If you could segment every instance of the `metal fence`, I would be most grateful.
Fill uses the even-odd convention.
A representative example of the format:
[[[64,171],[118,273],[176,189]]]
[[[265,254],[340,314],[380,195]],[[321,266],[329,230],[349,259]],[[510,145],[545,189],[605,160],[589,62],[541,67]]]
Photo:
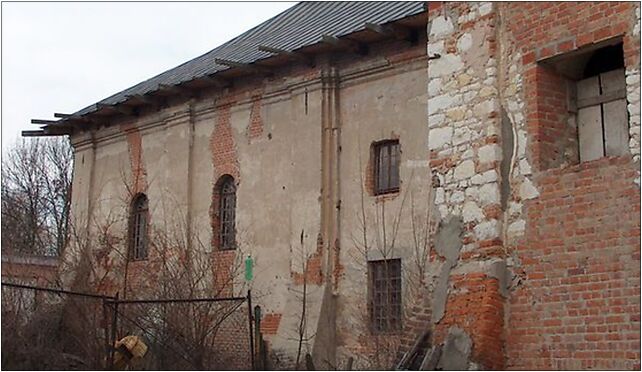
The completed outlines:
[[[113,297],[15,284],[2,283],[2,369],[115,369],[122,368],[148,370],[248,370],[254,368],[254,353],[250,291],[246,297],[177,299],[124,300]],[[119,347],[126,338],[139,340],[147,349],[143,358],[136,358],[127,348]]]
[[[56,370],[73,369],[103,369],[105,365],[106,336],[103,306],[108,297],[62,290],[36,287],[26,285],[2,283],[2,369]]]

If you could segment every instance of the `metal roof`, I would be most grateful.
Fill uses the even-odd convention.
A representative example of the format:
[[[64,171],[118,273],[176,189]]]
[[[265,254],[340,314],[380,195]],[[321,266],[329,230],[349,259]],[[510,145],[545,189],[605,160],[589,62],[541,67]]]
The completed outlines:
[[[88,114],[97,110],[97,104],[113,105],[126,101],[128,96],[144,94],[158,90],[160,85],[176,85],[207,75],[211,75],[230,68],[215,63],[216,58],[245,63],[251,63],[274,56],[273,54],[258,50],[259,44],[292,51],[321,42],[322,35],[340,37],[365,29],[365,23],[383,24],[425,12],[424,2],[301,2],[270,19],[212,50],[202,55],[89,106],[75,113],[74,116]]]

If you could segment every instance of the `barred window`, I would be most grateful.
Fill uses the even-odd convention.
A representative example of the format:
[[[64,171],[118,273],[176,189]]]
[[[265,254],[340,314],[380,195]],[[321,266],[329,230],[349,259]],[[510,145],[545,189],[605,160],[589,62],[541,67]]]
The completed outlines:
[[[377,195],[399,191],[399,170],[400,154],[399,141],[395,140],[389,140],[374,144],[375,164],[375,194]]]
[[[220,185],[219,222],[219,233],[220,249],[225,250],[236,249],[235,234],[235,220],[236,198],[236,186],[234,180],[231,176],[226,176]]]
[[[133,260],[142,260],[146,259],[148,255],[147,242],[148,214],[148,200],[145,194],[139,194],[135,196],[131,205],[129,229],[129,246],[130,258]]]
[[[392,332],[401,330],[401,317],[402,313],[401,308],[402,303],[401,294],[401,259],[389,259],[389,260],[368,261],[368,267],[369,285],[368,289],[369,295],[369,304],[371,327],[373,333],[377,333]]]

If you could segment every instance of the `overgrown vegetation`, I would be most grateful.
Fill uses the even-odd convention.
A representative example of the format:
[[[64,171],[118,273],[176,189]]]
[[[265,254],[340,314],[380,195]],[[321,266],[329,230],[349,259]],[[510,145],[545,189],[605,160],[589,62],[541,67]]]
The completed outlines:
[[[43,255],[58,255],[65,246],[68,237],[72,167],[73,163],[73,153],[67,137],[43,138],[24,138],[20,140],[3,155],[2,166],[1,197],[2,206],[1,241],[3,253],[12,253]]]

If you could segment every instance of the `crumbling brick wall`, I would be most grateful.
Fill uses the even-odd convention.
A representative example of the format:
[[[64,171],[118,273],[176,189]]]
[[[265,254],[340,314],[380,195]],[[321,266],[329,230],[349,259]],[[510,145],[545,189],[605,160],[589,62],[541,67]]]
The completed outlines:
[[[504,22],[499,40],[505,45],[503,90],[505,107],[523,106],[521,116],[515,109],[510,118],[518,133],[518,159],[512,179],[510,230],[507,247],[511,252],[509,263],[512,268],[514,287],[507,305],[508,313],[506,352],[507,367],[522,369],[639,369],[640,274],[639,103],[639,4],[629,3],[586,2],[582,3],[556,3],[504,4],[498,9]],[[623,42],[629,121],[629,156],[604,158],[581,164],[576,156],[577,146],[558,130],[567,127],[565,119],[569,112],[559,75],[539,61],[547,58],[571,53],[604,40],[619,37]]]
[[[431,302],[436,343],[455,325],[472,338],[471,360],[487,368],[579,369],[584,368],[639,368],[640,235],[639,142],[640,120],[639,87],[640,9],[635,3],[429,3],[429,7],[428,46],[429,58],[429,143],[432,169],[437,178],[435,201],[442,217],[440,228],[450,236],[460,234],[461,247],[447,246],[446,255],[439,251],[439,229],[435,242],[437,251]],[[567,78],[545,61],[615,37],[622,41],[626,82],[630,154],[579,163],[577,129],[573,116]],[[461,229],[452,229],[452,216],[462,218]]]

